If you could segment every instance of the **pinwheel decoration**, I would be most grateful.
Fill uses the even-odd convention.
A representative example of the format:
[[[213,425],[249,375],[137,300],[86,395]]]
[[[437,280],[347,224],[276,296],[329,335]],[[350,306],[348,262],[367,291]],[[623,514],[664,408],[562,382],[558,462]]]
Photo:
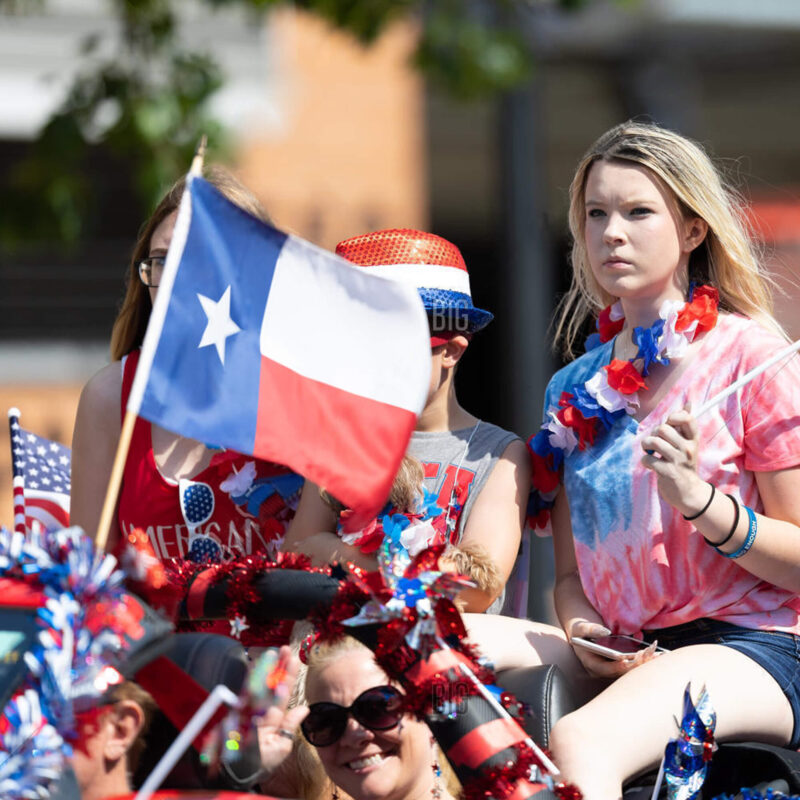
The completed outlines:
[[[716,747],[714,736],[716,715],[704,686],[701,691],[696,704],[691,701],[690,684],[685,688],[683,706],[683,716],[679,726],[679,736],[667,744],[664,762],[664,776],[666,781],[669,800],[692,800],[698,796],[707,774],[709,762]]]

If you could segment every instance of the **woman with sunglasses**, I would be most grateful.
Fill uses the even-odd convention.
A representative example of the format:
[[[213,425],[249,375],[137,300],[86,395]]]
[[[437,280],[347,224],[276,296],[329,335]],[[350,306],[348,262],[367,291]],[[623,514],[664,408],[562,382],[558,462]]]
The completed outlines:
[[[245,553],[264,552],[275,556],[286,525],[293,515],[302,480],[283,466],[270,464],[172,433],[139,417],[134,428],[119,497],[117,513],[109,531],[107,548],[112,551],[135,527],[146,531],[158,558],[224,559]],[[91,378],[82,392],[73,436],[71,521],[91,534],[95,534],[120,434],[121,422],[173,230],[184,186],[182,178],[166,194],[142,228],[129,267],[126,293],[111,334],[111,363]],[[254,216],[266,219],[258,201],[228,172],[218,167],[207,168],[205,178],[229,199]]]
[[[442,775],[442,760],[427,725],[404,711],[404,697],[375,662],[372,652],[355,640],[346,637],[333,645],[316,645],[309,653],[304,690],[309,713],[300,725],[304,739],[298,754],[300,770],[306,781],[301,793],[305,800],[338,797],[340,789],[354,800],[425,800],[429,798],[452,800],[453,796]]]

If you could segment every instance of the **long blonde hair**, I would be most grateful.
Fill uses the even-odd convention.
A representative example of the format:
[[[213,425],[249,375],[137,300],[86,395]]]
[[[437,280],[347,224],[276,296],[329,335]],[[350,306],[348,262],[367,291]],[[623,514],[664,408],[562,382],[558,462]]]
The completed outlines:
[[[719,290],[721,308],[751,317],[782,333],[773,315],[769,280],[760,267],[760,261],[747,230],[742,210],[743,202],[737,192],[724,181],[719,171],[701,146],[686,137],[657,125],[628,121],[609,130],[590,147],[579,163],[570,187],[569,224],[573,242],[571,255],[572,269],[571,287],[558,306],[555,339],[567,357],[573,357],[575,342],[586,320],[616,299],[603,290],[594,278],[589,264],[585,240],[585,187],[590,168],[598,160],[634,163],[648,168],[670,188],[684,217],[701,217],[708,225],[708,232],[703,243],[692,252],[689,262],[689,279],[701,283],[709,283]]]
[[[150,316],[151,302],[149,291],[139,278],[138,265],[148,254],[153,233],[163,220],[178,208],[185,186],[185,178],[180,178],[165,194],[150,217],[142,226],[132,253],[126,279],[126,292],[112,329],[110,349],[112,361],[116,361],[141,346]],[[226,168],[216,165],[205,167],[203,176],[231,201],[256,217],[268,222],[268,218],[257,199]]]

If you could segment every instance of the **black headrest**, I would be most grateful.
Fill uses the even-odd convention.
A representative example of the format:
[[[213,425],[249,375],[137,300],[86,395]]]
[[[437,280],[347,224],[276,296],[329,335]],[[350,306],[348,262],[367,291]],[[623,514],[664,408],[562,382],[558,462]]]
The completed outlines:
[[[498,686],[510,692],[529,706],[532,713],[523,722],[523,727],[538,745],[545,748],[549,747],[550,730],[557,720],[577,708],[572,688],[563,672],[555,664],[531,667],[523,667],[505,670],[498,672],[496,681]]]

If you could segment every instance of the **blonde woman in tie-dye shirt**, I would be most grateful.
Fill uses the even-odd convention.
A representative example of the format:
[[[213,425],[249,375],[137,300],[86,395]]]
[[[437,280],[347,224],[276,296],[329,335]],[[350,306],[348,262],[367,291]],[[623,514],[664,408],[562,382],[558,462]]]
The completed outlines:
[[[672,651],[661,656],[649,651],[615,662],[575,646],[573,651],[589,674],[615,679],[607,689],[555,726],[550,747],[565,778],[579,786],[588,800],[619,798],[624,779],[657,764],[681,714],[682,692],[690,680],[695,694],[705,685],[717,714],[717,740],[752,739],[797,747],[800,742],[800,644],[800,358],[781,362],[696,421],[690,412],[787,343],[771,315],[769,295],[731,198],[703,149],[684,137],[656,126],[626,123],[603,135],[581,161],[571,188],[570,224],[573,236],[573,286],[562,305],[558,333],[569,353],[586,316],[609,306],[599,317],[599,344],[555,375],[547,391],[545,428],[532,440],[538,523],[552,525],[556,555],[556,608],[567,638],[597,636],[610,632],[639,635]]]

